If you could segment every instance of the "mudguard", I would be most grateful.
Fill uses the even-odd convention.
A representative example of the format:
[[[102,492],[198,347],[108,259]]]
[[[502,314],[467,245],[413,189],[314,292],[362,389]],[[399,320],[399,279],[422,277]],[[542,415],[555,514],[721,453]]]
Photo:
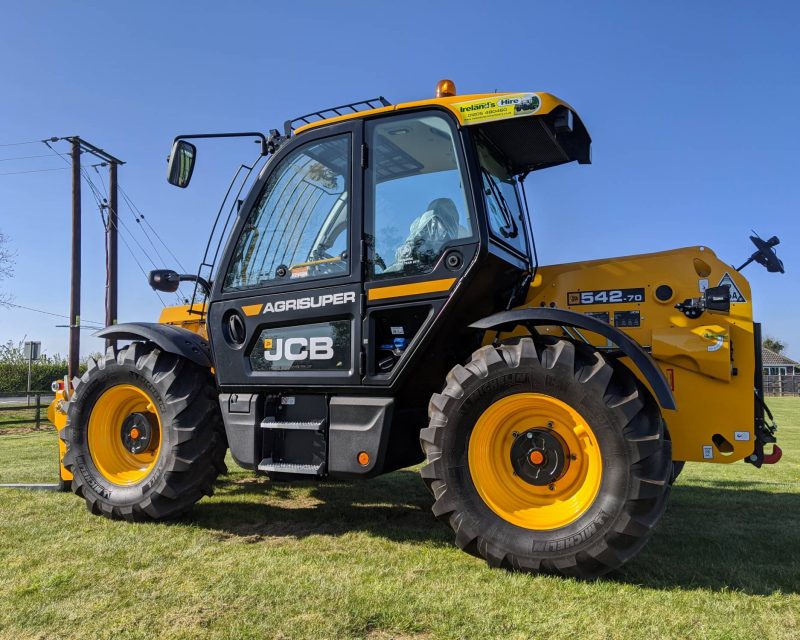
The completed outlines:
[[[209,344],[202,336],[183,328],[167,324],[153,323],[124,323],[107,327],[93,334],[96,337],[117,340],[146,340],[154,343],[163,351],[182,356],[203,367],[213,367],[213,358]]]
[[[623,332],[608,324],[592,317],[566,310],[545,307],[513,310],[497,313],[482,319],[470,325],[470,328],[485,330],[511,330],[520,325],[535,331],[536,326],[561,326],[582,329],[601,335],[617,346],[633,363],[640,371],[652,388],[661,407],[670,410],[677,410],[673,393],[663,373],[650,355],[635,341]]]

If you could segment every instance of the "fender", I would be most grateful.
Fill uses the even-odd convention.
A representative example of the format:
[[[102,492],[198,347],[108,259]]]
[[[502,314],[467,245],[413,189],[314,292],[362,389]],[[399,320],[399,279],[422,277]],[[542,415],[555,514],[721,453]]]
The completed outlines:
[[[181,356],[201,366],[209,368],[213,367],[213,357],[208,342],[201,336],[184,328],[171,325],[156,323],[124,323],[107,327],[93,334],[94,337],[104,338],[116,340],[146,340],[154,343],[163,351]]]
[[[673,393],[663,373],[650,355],[635,341],[626,334],[604,322],[576,312],[551,308],[529,308],[496,313],[471,324],[470,328],[485,330],[493,329],[502,330],[510,330],[519,325],[525,326],[535,332],[535,327],[551,325],[570,327],[587,330],[605,337],[618,347],[636,366],[651,386],[662,409],[677,410]]]

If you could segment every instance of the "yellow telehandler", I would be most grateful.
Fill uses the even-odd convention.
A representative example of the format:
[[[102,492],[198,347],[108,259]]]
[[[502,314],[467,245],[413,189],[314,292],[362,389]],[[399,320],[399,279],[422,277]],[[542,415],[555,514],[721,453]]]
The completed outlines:
[[[398,104],[379,98],[322,110],[286,122],[283,132],[178,135],[169,158],[168,180],[178,187],[188,186],[198,153],[192,139],[237,136],[256,138],[266,161],[252,175],[252,188],[214,226],[223,242],[210,246],[198,275],[156,270],[148,278],[157,291],[176,291],[182,281],[195,286],[191,305],[166,309],[160,321],[113,325],[95,334],[130,345],[110,348],[85,374],[60,388],[50,411],[62,444],[62,482],[84,499],[92,513],[135,521],[177,518],[211,490],[229,449],[237,465],[274,478],[367,478],[422,462],[421,474],[434,496],[433,513],[453,529],[457,546],[499,568],[591,578],[616,569],[640,551],[664,512],[671,485],[685,462],[766,464],[780,459],[773,421],[762,399],[759,325],[752,320],[752,292],[741,271],[750,261],[783,272],[774,248],[779,239],[752,237],[757,251],[736,270],[704,247],[539,267],[524,193],[527,175],[568,162],[589,163],[591,138],[573,107],[542,91],[458,96],[452,81],[441,81],[434,98]]]

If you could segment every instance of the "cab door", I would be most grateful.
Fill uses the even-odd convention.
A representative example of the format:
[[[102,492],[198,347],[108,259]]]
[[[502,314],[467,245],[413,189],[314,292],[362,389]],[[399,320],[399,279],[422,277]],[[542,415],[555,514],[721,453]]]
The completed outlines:
[[[475,257],[480,245],[462,138],[451,115],[443,110],[429,109],[372,119],[365,122],[365,141],[368,151],[365,173],[364,210],[367,261],[365,271],[366,316],[363,327],[365,350],[365,385],[393,386],[413,359],[422,356],[425,339]]]
[[[361,121],[330,126],[293,138],[273,157],[243,206],[214,286],[208,318],[209,335],[214,347],[216,375],[221,388],[306,386],[345,387],[360,384],[360,359],[362,287],[362,171],[358,159],[363,138]]]

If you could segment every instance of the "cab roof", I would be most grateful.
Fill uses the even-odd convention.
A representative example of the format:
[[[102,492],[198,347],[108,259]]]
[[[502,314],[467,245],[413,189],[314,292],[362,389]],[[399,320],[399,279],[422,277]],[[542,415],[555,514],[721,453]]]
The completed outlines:
[[[523,173],[576,160],[582,164],[590,162],[591,139],[579,116],[571,106],[554,95],[544,92],[503,92],[437,97],[397,104],[392,104],[382,97],[330,108],[287,121],[285,127],[286,135],[299,135],[335,123],[382,114],[430,107],[446,109],[454,115],[460,126],[474,127],[505,155],[515,173]]]

